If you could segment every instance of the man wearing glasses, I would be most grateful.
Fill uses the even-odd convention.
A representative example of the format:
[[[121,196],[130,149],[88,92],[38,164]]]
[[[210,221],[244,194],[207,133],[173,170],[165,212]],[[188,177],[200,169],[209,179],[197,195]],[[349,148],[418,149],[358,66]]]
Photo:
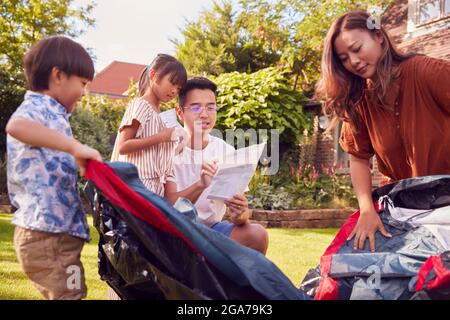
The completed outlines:
[[[197,77],[188,80],[186,84],[179,94],[179,105],[177,109],[177,114],[184,122],[184,127],[187,133],[181,152],[175,156],[173,170],[173,178],[168,178],[165,187],[165,197],[174,204],[179,197],[187,198],[195,204],[199,219],[205,224],[217,231],[222,233],[241,244],[259,251],[265,255],[268,245],[268,233],[261,225],[249,223],[249,211],[247,199],[243,194],[239,194],[226,201],[214,200],[208,200],[208,188],[217,169],[217,163],[224,161],[226,152],[234,151],[233,147],[221,139],[210,135],[217,118],[216,85],[207,78]],[[221,220],[228,209],[231,222]]]

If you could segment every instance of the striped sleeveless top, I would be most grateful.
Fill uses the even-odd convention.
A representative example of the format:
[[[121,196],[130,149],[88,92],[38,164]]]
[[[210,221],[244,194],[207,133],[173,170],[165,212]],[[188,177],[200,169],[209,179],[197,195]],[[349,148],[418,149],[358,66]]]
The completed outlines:
[[[120,155],[118,151],[118,144],[119,138],[117,137],[114,146],[111,161],[119,161],[132,163],[137,167],[140,179],[149,190],[164,197],[164,185],[167,178],[172,176],[172,168],[174,155],[174,151],[176,144],[175,142],[166,142],[154,145],[136,152],[125,155]],[[133,119],[137,120],[140,124],[136,134],[136,139],[142,139],[152,136],[156,134],[166,127],[159,115],[148,102],[141,98],[137,98],[129,102],[119,128],[119,133],[123,128],[132,124]]]

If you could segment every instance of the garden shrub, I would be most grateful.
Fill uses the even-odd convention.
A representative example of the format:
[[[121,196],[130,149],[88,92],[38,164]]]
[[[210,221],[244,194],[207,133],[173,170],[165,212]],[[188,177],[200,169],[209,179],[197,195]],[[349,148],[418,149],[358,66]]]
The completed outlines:
[[[307,99],[301,92],[292,90],[283,72],[273,68],[266,68],[250,74],[234,72],[221,75],[213,79],[218,87],[218,93],[217,102],[220,107],[217,119],[216,128],[223,130],[228,129],[256,129],[277,129],[280,134],[280,142],[289,144],[294,147],[305,128],[310,128],[310,122],[303,112],[303,107]]]
[[[75,108],[75,110],[70,120],[73,133],[73,136],[81,142],[95,149],[97,149],[105,160],[109,160],[112,152],[112,146],[110,142],[110,132],[108,128],[107,122],[103,119],[96,116],[89,110],[82,107]]]

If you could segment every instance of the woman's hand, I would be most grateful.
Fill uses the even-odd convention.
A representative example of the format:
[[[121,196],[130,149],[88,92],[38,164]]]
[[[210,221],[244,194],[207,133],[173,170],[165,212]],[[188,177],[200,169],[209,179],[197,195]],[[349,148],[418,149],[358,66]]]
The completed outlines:
[[[388,237],[392,237],[392,235],[386,231],[382,222],[378,214],[373,206],[366,210],[361,210],[359,219],[355,227],[350,235],[347,240],[351,240],[355,236],[354,243],[354,250],[358,249],[363,250],[365,241],[367,238],[369,239],[370,249],[373,253],[375,250],[375,232],[380,231],[383,236]]]
[[[243,195],[236,194],[231,199],[224,201],[225,205],[229,208],[230,220],[233,224],[237,225],[241,225],[247,223],[249,218],[249,211],[247,198]]]

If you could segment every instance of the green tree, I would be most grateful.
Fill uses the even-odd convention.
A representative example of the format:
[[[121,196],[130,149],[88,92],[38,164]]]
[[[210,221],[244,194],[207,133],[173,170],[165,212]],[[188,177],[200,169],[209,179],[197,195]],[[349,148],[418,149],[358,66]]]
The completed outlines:
[[[371,6],[376,6],[386,10],[393,2],[393,0],[321,0],[323,1],[311,0],[304,1],[296,0],[283,0],[285,5],[284,9],[286,13],[290,13],[286,20],[287,27],[290,31],[291,40],[285,48],[280,62],[291,70],[291,79],[295,90],[299,86],[305,91],[309,92],[313,90],[314,86],[320,75],[320,64],[323,47],[323,41],[333,21],[339,16],[351,10],[358,9],[367,9]],[[254,1],[252,0],[243,0],[246,1]]]
[[[293,89],[311,92],[319,75],[321,54],[323,47],[323,40],[332,22],[337,16],[356,8],[366,9],[373,5],[386,9],[394,1],[390,0],[327,0],[323,1],[313,0],[239,0],[238,6],[234,8],[231,1],[213,2],[212,8],[201,13],[198,22],[188,22],[182,32],[182,40],[173,40],[177,50],[177,56],[185,65],[191,74],[201,74],[218,75],[224,72],[254,72],[269,67],[275,66],[287,70],[290,83]]]
[[[236,24],[240,26],[238,45],[238,49],[236,52],[236,63],[237,71],[251,70],[252,72],[277,65],[278,65],[284,49],[289,43],[289,31],[284,21],[286,6],[282,1],[254,0],[239,0],[240,5],[239,14],[236,20]]]
[[[32,44],[47,36],[59,34],[75,38],[82,34],[85,28],[94,25],[94,20],[90,15],[95,4],[91,3],[75,8],[73,0],[1,0],[0,5],[0,91],[1,95],[0,102],[0,159],[5,149],[5,135],[4,131],[7,120],[20,103],[25,91],[25,83],[22,65],[23,56]]]
[[[261,1],[257,10],[251,11],[255,6],[245,4],[239,11],[234,10],[231,0],[225,0],[220,2],[214,1],[211,9],[202,12],[197,22],[188,22],[182,32],[183,40],[172,40],[177,49],[177,56],[192,74],[201,74],[218,75],[222,73],[237,71],[242,72],[252,72],[272,66],[281,58],[281,49],[285,43],[286,37],[286,32],[278,27],[281,22],[282,17],[278,12],[278,7],[274,8],[265,1]]]
[[[177,49],[177,56],[189,71],[193,74],[208,74],[217,75],[224,72],[234,71],[235,58],[233,52],[237,45],[239,26],[235,24],[235,14],[230,1],[225,1],[220,4],[213,0],[213,6],[211,10],[202,12],[198,20],[191,22],[187,21],[186,25],[182,33],[184,40],[180,41],[175,39],[171,39]],[[191,57],[194,53],[195,58]]]
[[[22,58],[27,49],[34,43],[47,36],[59,34],[75,38],[82,34],[85,26],[90,26],[94,24],[94,20],[90,15],[94,7],[94,3],[89,3],[83,7],[74,8],[74,0],[2,0],[0,6],[0,64],[5,67],[7,72],[12,76],[21,74],[22,70]]]

